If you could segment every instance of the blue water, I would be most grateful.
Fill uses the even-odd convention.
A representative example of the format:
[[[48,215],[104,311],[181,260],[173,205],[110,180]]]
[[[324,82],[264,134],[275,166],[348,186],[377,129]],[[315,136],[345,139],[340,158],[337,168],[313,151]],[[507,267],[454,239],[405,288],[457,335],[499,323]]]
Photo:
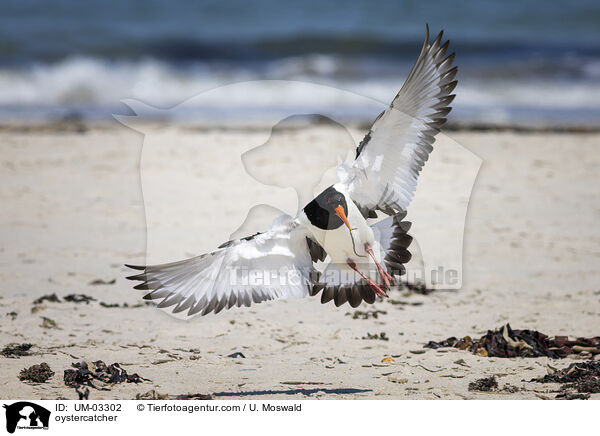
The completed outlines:
[[[562,4],[537,1],[408,1],[386,2],[360,1],[286,1],[265,0],[254,2],[212,1],[168,1],[62,0],[2,0],[0,6],[0,118],[57,118],[74,113],[84,117],[103,118],[122,110],[121,98],[137,98],[162,107],[174,105],[203,91],[229,83],[246,80],[281,79],[314,82],[346,89],[387,102],[395,93],[418,54],[427,22],[434,33],[443,28],[457,54],[456,62],[460,68],[454,117],[458,120],[509,123],[596,124],[600,119],[600,1],[582,0]],[[319,96],[305,96],[279,103],[302,106],[303,100]],[[262,95],[247,95],[248,104]],[[353,108],[352,113],[360,115],[360,108]],[[258,87],[256,93],[269,92]]]

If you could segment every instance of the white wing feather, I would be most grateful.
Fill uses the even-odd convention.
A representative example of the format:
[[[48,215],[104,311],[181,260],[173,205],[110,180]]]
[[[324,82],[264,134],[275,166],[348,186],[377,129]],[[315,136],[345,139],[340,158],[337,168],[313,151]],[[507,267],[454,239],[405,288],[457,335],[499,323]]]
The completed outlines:
[[[157,307],[163,308],[173,306],[173,313],[187,312],[188,317],[198,314],[204,315],[233,307],[247,306],[267,300],[306,297],[309,293],[311,282],[311,274],[314,270],[306,241],[306,231],[288,216],[278,219],[267,232],[258,234],[253,237],[228,242],[216,251],[193,258],[169,264],[140,267],[129,266],[143,271],[139,274],[128,278],[144,282],[134,288],[151,291],[144,298],[162,300]]]
[[[419,57],[403,86],[387,110],[379,116],[357,149],[357,157],[352,166],[342,165],[338,171],[341,181],[346,183],[351,196],[361,207],[371,210],[379,209],[389,214],[406,211],[416,189],[418,175],[433,148],[434,139],[450,110],[448,106],[454,97],[451,93],[456,85],[455,77],[457,68],[450,68],[455,54],[445,57],[449,42],[441,45],[442,32],[430,45],[428,28],[426,38]]]

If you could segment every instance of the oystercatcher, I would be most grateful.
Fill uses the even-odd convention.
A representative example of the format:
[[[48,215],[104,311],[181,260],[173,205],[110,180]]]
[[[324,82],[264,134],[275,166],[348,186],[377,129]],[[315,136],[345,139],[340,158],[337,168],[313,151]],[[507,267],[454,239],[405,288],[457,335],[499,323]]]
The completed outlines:
[[[338,166],[339,182],[325,190],[303,208],[295,218],[285,215],[275,220],[268,231],[225,243],[212,252],[174,263],[150,266],[127,266],[142,272],[127,278],[143,282],[133,288],[150,291],[143,298],[160,301],[159,308],[172,307],[172,312],[192,315],[201,315],[269,300],[320,295],[322,304],[333,300],[337,307],[347,302],[354,308],[364,301],[372,304],[378,296],[386,296],[386,292],[405,271],[404,265],[411,257],[408,248],[412,239],[407,233],[411,224],[403,219],[416,188],[418,175],[433,148],[435,138],[451,109],[457,68],[452,66],[454,53],[446,57],[449,42],[442,43],[443,30],[430,44],[428,27],[425,40],[420,54],[405,83],[388,108],[379,115],[357,148],[355,162]],[[389,216],[375,223],[379,212]]]

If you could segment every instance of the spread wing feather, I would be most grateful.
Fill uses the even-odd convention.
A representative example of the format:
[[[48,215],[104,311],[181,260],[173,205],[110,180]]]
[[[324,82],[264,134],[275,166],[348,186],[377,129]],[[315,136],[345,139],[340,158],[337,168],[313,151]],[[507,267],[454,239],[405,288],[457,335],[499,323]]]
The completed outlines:
[[[144,297],[148,300],[160,300],[158,307],[162,308],[173,307],[172,313],[187,312],[187,317],[199,314],[204,315],[233,307],[247,306],[269,300],[308,296],[312,281],[313,265],[306,241],[306,232],[287,216],[282,223],[276,223],[269,231],[246,238],[225,243],[216,251],[186,260],[167,264],[150,266],[128,266],[142,272],[127,278],[143,282],[134,288],[149,291]]]
[[[269,300],[303,297],[308,295],[315,296],[321,292],[322,304],[332,301],[337,307],[347,302],[353,307],[359,306],[363,300],[371,305],[376,299],[376,295],[365,281],[342,270],[336,276],[338,280],[330,284],[318,280],[323,277],[314,267],[314,263],[325,261],[327,253],[295,222],[291,220],[285,224],[272,227],[269,231],[246,238],[227,242],[218,250],[185,260],[166,264],[149,266],[127,266],[141,272],[127,278],[141,282],[134,289],[149,291],[143,298],[159,301],[158,308],[169,308],[174,314],[183,313],[188,316],[201,315],[241,306],[247,306]],[[378,257],[383,260],[389,273],[398,276],[405,273],[404,265],[410,258],[408,247],[413,239],[406,233],[411,224],[402,220],[406,213],[400,213],[372,225],[379,252]],[[251,272],[258,272],[259,283],[252,283]],[[327,264],[325,274],[337,269],[337,265]]]
[[[451,109],[449,105],[454,97],[452,92],[457,83],[455,79],[457,68],[451,68],[454,57],[454,53],[446,57],[449,42],[442,43],[442,31],[430,45],[429,40],[429,29],[427,28],[425,42],[418,58],[403,86],[388,108],[376,120],[356,150],[356,158],[352,166],[340,165],[339,172],[342,182],[346,183],[351,197],[365,211],[381,210],[389,215],[406,210],[415,192],[418,176],[431,151],[435,138]]]

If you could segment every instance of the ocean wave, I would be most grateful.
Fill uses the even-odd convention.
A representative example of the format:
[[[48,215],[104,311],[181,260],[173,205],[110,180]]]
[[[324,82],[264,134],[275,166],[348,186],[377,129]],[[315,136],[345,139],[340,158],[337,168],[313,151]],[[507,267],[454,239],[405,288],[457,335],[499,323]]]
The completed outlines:
[[[282,79],[302,83],[311,82],[337,89],[342,89],[382,102],[388,102],[401,85],[410,67],[410,63],[390,63],[350,62],[335,56],[310,55],[285,58],[255,66],[223,64],[189,63],[184,66],[150,58],[133,61],[116,61],[87,57],[75,57],[54,63],[0,68],[0,117],[5,119],[34,117],[55,118],[75,113],[82,117],[105,118],[115,112],[124,111],[120,101],[128,98],[140,100],[159,107],[173,106],[209,90],[234,82],[255,81],[242,95],[219,94],[219,99],[203,101],[198,113],[210,114],[213,106],[225,119],[228,113],[224,108],[243,117],[244,113],[255,114],[278,107],[296,108],[313,107],[318,103],[328,107],[340,107],[356,118],[368,119],[373,116],[372,110],[354,106],[334,92],[305,92],[305,87],[290,86],[275,92],[269,85],[269,79]],[[568,119],[586,122],[597,121],[600,110],[600,61],[593,60],[581,66],[588,76],[582,81],[563,76],[538,79],[536,75],[514,75],[514,65],[508,66],[504,75],[496,69],[494,74],[487,74],[485,68],[478,71],[472,68],[459,77],[454,117],[463,118],[488,116],[494,120],[520,119],[526,114],[533,119]]]

